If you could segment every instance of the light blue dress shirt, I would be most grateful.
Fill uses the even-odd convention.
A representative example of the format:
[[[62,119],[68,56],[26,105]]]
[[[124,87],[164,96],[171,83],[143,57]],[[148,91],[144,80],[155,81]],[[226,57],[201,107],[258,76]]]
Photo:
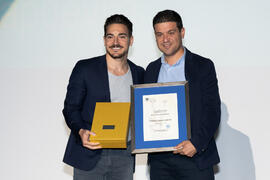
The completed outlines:
[[[184,53],[180,59],[173,65],[169,65],[165,60],[164,54],[163,56],[162,54],[161,61],[162,65],[161,66],[158,78],[158,83],[171,82],[182,81],[186,81],[185,74],[185,60],[186,50],[184,47]]]

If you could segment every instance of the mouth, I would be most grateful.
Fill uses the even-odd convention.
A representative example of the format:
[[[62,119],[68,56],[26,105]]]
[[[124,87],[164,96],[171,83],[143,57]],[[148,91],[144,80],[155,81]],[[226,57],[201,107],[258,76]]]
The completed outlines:
[[[167,49],[169,49],[171,45],[170,43],[163,43],[163,47]]]
[[[114,45],[109,47],[114,50],[119,50],[124,47],[121,47],[123,46],[118,45]]]

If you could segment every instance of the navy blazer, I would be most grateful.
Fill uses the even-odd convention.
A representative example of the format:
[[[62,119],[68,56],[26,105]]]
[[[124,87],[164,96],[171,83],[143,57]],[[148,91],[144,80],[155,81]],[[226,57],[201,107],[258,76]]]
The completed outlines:
[[[83,170],[91,170],[95,166],[99,159],[102,150],[91,150],[82,146],[82,142],[78,133],[81,128],[90,130],[91,128],[94,111],[96,102],[110,102],[110,94],[106,60],[106,56],[105,55],[97,57],[89,59],[78,61],[74,68],[70,77],[69,82],[67,89],[66,100],[65,98],[63,113],[66,123],[71,130],[63,161],[68,164],[76,168]],[[132,74],[133,84],[139,84],[143,83],[144,73],[144,69],[128,60],[128,63]]]
[[[220,107],[220,100],[217,81],[216,74],[213,62],[210,60],[195,54],[186,49],[185,66],[185,77],[189,84],[190,115],[191,125],[191,138],[190,140],[195,147],[197,152],[193,158],[199,168],[202,169],[206,168],[218,163],[220,161],[214,137],[214,135],[219,125],[221,112]],[[146,69],[144,83],[155,83],[157,82],[161,65],[161,59],[159,59],[150,63]],[[155,154],[149,154],[149,161],[151,164],[151,157],[156,156]]]

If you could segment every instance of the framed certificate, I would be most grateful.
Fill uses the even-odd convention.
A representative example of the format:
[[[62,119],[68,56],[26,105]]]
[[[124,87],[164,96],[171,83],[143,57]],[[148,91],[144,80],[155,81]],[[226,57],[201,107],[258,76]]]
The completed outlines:
[[[167,151],[173,151],[173,147],[181,142],[190,138],[190,121],[189,110],[188,81],[180,81],[182,82],[158,83],[135,85],[131,86],[131,117],[132,153],[143,153]]]

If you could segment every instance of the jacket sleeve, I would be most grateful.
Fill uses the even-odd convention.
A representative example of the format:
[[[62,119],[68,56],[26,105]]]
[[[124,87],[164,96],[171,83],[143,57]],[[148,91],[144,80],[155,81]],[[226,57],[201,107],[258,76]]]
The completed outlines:
[[[218,88],[218,84],[215,70],[214,65],[211,61],[207,61],[210,63],[206,63],[203,69],[204,70],[203,74],[201,71],[202,78],[200,82],[201,99],[202,111],[200,123],[200,128],[195,132],[194,132],[192,138],[191,136],[191,141],[197,150],[198,153],[201,153],[207,149],[209,143],[214,137],[215,133],[218,128],[220,121],[221,110],[220,109],[220,100]]]
[[[83,121],[81,116],[81,112],[84,101],[86,94],[86,88],[84,79],[83,68],[83,64],[79,61],[75,66],[70,77],[69,82],[67,89],[66,97],[64,103],[64,107],[63,112],[62,110],[67,125],[71,130],[71,132],[75,134],[74,135],[78,136],[78,133],[81,128],[85,129],[86,127]]]

